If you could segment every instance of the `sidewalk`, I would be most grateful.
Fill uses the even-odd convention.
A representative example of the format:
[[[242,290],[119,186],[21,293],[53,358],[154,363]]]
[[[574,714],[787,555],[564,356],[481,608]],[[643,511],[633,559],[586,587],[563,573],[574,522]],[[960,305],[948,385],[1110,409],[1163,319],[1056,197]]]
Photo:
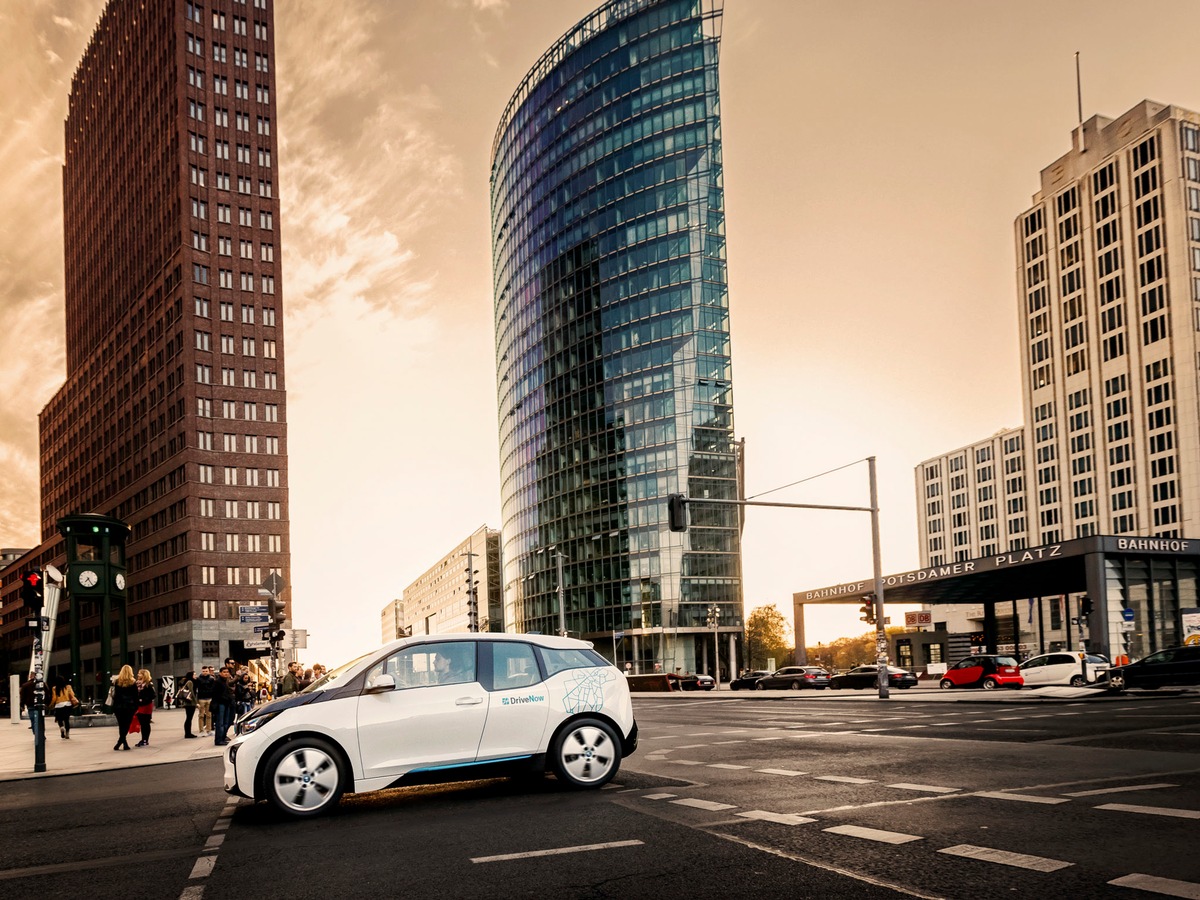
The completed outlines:
[[[119,733],[115,725],[71,728],[69,741],[62,739],[52,717],[48,717],[45,742],[45,773],[34,773],[35,748],[28,720],[22,720],[15,724],[9,719],[0,720],[0,782],[5,781],[109,770],[217,757],[221,756],[224,748],[215,746],[211,736],[185,739],[183,735],[184,711],[180,709],[155,710],[152,723],[151,744],[147,747],[133,747],[140,736],[131,734],[130,751],[113,751]]]

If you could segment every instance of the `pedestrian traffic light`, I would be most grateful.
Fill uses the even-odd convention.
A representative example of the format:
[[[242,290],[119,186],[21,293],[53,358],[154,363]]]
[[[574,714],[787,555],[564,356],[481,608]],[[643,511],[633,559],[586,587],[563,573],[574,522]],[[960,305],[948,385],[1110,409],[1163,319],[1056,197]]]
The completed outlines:
[[[30,570],[23,573],[21,580],[20,596],[23,604],[35,613],[39,613],[43,605],[43,580],[41,574],[36,570]]]
[[[875,624],[875,607],[873,595],[867,595],[862,598],[864,602],[860,608],[861,620],[870,624]]]
[[[673,532],[686,532],[688,527],[687,501],[683,494],[674,493],[668,495],[668,518],[669,530]]]

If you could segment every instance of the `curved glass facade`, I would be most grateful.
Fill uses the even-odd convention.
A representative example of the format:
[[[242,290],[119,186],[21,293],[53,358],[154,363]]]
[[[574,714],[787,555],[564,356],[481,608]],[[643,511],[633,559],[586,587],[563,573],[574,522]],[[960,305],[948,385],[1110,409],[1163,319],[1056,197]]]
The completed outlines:
[[[708,608],[719,604],[722,664],[729,666],[733,635],[742,632],[739,507],[693,503],[688,533],[667,529],[667,493],[719,499],[737,498],[738,466],[734,440],[718,85],[720,0],[610,0],[560,39],[536,64],[514,95],[499,125],[492,155],[491,198],[502,507],[505,624],[510,631],[559,631],[558,589],[561,564],[566,628],[637,671],[710,669],[714,643]]]

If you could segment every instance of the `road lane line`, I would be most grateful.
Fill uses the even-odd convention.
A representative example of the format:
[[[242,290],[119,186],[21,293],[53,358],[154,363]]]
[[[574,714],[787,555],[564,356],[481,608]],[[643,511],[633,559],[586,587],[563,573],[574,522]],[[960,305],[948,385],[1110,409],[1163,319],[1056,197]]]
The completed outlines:
[[[875,779],[869,779],[846,776],[828,775],[823,776],[814,776],[816,780],[822,780],[841,783],[856,784],[866,784],[875,783]]]
[[[797,825],[811,823],[818,820],[811,818],[793,814],[783,814],[760,810],[753,810],[735,813],[736,816],[744,818],[771,822],[776,824],[791,825]]]
[[[791,776],[797,776],[809,774],[807,772],[773,768],[765,768],[754,770],[757,772],[774,775]]]
[[[204,889],[204,885],[194,885],[185,888],[181,893],[179,900],[199,900],[203,897]]]
[[[717,764],[709,764],[708,767],[721,769],[736,770],[746,769],[750,766],[731,764],[725,764],[719,763]]]
[[[706,765],[702,761],[676,759],[672,760],[665,760],[675,764],[691,766],[695,766]]]
[[[1154,807],[1122,804],[1106,804],[1095,807],[1096,809],[1172,817],[1191,819],[1200,819],[1200,811],[1183,809]]]
[[[657,793],[655,794],[651,794],[645,795],[643,799],[652,800],[658,800],[676,798],[678,795],[671,793]]]
[[[724,745],[744,743],[748,741],[745,739],[737,739],[731,740],[717,742],[713,742],[713,746],[717,746]]]
[[[225,838],[225,834],[212,834],[207,840],[203,852],[207,853],[218,850],[221,846]]]
[[[736,808],[735,805],[719,803],[717,802],[691,798],[683,798],[670,801],[671,803],[710,811],[717,811]]]
[[[949,855],[974,859],[1042,872],[1053,872],[1074,864],[1053,859],[970,845],[957,845],[957,846],[941,849],[936,852]]]
[[[216,855],[199,856],[188,879],[205,878],[211,874],[215,865],[217,859]]]
[[[844,825],[823,829],[826,832],[850,836],[873,841],[891,844],[902,844],[924,839],[922,837],[913,835],[851,825]]]
[[[1193,883],[1141,874],[1132,874],[1107,882],[1111,885],[1131,888],[1189,900],[1200,900],[1200,884]]]
[[[1130,792],[1166,788],[1178,787],[1178,784],[1166,783],[1154,783],[1156,784],[1134,785],[1065,793],[1064,796],[1073,797],[1083,797],[1113,793]]]
[[[974,796],[995,799],[1052,805],[1069,802],[1067,799],[1058,797],[1044,797],[1033,795],[1026,795],[1003,792],[978,792],[969,796]]]
[[[960,788],[916,784],[910,783],[894,783],[885,786],[892,788],[942,794],[946,794],[958,792]]]
[[[639,840],[626,840],[628,841],[607,842],[603,843],[525,852],[484,857],[470,858],[471,862],[477,864],[576,853],[626,847],[643,846],[643,842]]]

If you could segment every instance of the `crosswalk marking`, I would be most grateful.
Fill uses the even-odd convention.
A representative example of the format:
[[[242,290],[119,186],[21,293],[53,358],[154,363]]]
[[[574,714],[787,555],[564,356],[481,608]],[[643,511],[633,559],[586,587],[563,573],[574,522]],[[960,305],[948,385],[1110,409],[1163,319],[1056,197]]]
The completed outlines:
[[[548,856],[626,847],[642,846],[643,842],[639,840],[620,841],[551,849],[473,858],[469,861],[477,864]]]
[[[842,783],[857,784],[866,784],[875,783],[875,780],[869,779],[846,776],[827,775],[825,776],[814,776],[816,780],[822,780]]]
[[[1069,802],[1067,799],[1055,797],[1045,797],[1033,795],[1025,795],[1002,792],[977,792],[973,796],[995,799],[1052,805]]]
[[[1044,872],[1051,872],[1073,865],[1072,863],[1041,857],[964,844],[938,850],[937,852],[949,855],[975,859],[1021,868]]]
[[[895,783],[886,786],[891,788],[943,794],[954,793],[960,790],[959,788],[916,784],[910,783]]]
[[[1192,819],[1200,819],[1200,811],[1174,808],[1166,808],[1121,804],[1105,804],[1095,808],[1097,809],[1181,818]]]
[[[772,822],[777,824],[790,825],[797,825],[811,823],[818,820],[811,818],[793,814],[783,814],[760,810],[752,810],[735,813],[738,817]]]
[[[718,763],[716,764],[709,764],[708,767],[721,769],[734,770],[748,769],[750,767],[743,765],[730,764]]]
[[[712,811],[717,811],[737,808],[731,804],[725,804],[711,801],[689,798],[683,798],[670,801],[675,804]]]
[[[924,839],[920,836],[850,825],[843,825],[824,829],[826,832],[856,837],[863,839],[892,844],[902,844]]]
[[[1130,888],[1157,893],[1186,900],[1200,900],[1200,884],[1140,874],[1132,874],[1107,882],[1111,885]]]
[[[677,797],[677,795],[670,793],[658,793],[652,794],[644,795],[644,799],[651,800],[671,799]]]
[[[789,776],[798,776],[808,774],[807,772],[774,768],[765,768],[754,770],[758,772],[767,774]]]
[[[1156,784],[1136,785],[1132,785],[1065,793],[1064,795],[1070,797],[1084,797],[1112,793],[1130,792],[1156,789],[1178,787],[1178,785],[1170,783],[1154,783]]]

